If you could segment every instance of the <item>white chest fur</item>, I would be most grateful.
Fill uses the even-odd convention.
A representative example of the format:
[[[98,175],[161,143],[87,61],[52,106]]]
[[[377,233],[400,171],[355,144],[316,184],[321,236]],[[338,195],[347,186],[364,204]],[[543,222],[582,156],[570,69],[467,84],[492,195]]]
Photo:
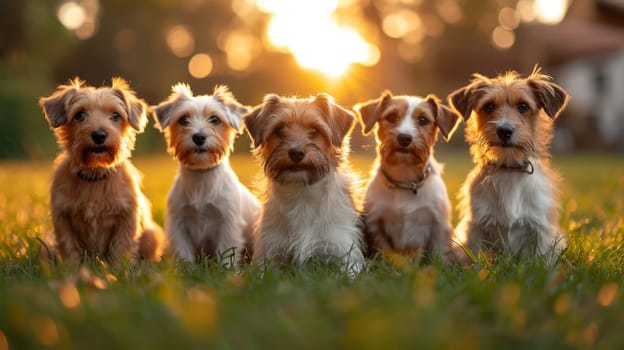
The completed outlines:
[[[285,262],[300,264],[315,256],[321,256],[340,261],[359,265],[362,261],[360,230],[357,224],[358,215],[349,192],[350,184],[348,178],[339,172],[333,172],[311,186],[269,184],[268,196],[262,212],[257,241],[256,259],[267,258]]]
[[[509,227],[516,225],[533,225],[546,226],[551,212],[554,206],[553,191],[552,185],[539,166],[536,166],[533,175],[522,172],[500,171],[483,178],[480,188],[473,192],[472,205],[475,218],[487,226],[494,225]]]
[[[434,169],[416,194],[409,190],[388,187],[386,178],[378,170],[368,187],[365,199],[365,207],[367,230],[371,232],[381,232],[391,239],[395,249],[404,249],[414,247],[423,247],[427,246],[432,236],[442,225],[446,226],[449,219],[450,207],[446,188],[440,175],[441,167],[432,157],[430,161]]]

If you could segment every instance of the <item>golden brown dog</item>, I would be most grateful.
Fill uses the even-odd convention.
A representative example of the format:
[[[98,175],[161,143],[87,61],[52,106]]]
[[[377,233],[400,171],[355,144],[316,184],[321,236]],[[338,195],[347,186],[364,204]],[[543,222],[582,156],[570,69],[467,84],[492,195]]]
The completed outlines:
[[[256,156],[260,161],[268,181],[255,234],[254,263],[266,259],[282,264],[292,263],[298,265],[314,257],[320,257],[339,264],[349,273],[358,272],[363,266],[363,257],[361,246],[361,237],[358,216],[352,196],[351,179],[345,166],[345,159],[348,148],[342,143],[355,121],[354,115],[335,103],[332,97],[323,93],[311,98],[288,98],[270,94],[265,97],[264,102],[242,118],[252,140]]]
[[[551,252],[557,254],[566,247],[566,237],[558,226],[557,175],[549,166],[549,150],[554,120],[565,107],[569,97],[563,89],[554,83],[536,67],[528,78],[521,78],[515,71],[493,78],[475,74],[471,83],[449,95],[449,102],[463,117],[466,123],[466,137],[475,166],[467,177],[460,194],[461,221],[456,230],[458,240],[471,250],[476,251],[483,247],[510,250],[514,255],[523,252],[545,254]]]
[[[384,92],[380,98],[356,105],[354,108],[359,117],[365,134],[369,134],[374,127],[377,143],[377,157],[367,189],[364,204],[364,214],[370,254],[381,253],[401,253],[419,257],[423,253],[440,256],[444,260],[452,260],[453,256],[451,247],[452,229],[450,222],[450,205],[445,185],[441,176],[442,166],[434,159],[433,150],[439,130],[446,141],[450,138],[457,124],[459,116],[447,107],[441,104],[438,98],[432,95],[422,98],[414,96],[394,96],[389,92]]]
[[[97,256],[114,263],[127,259],[133,260],[137,257],[158,261],[162,252],[164,243],[162,231],[152,220],[150,204],[141,191],[141,176],[129,160],[135,141],[135,136],[144,129],[147,120],[145,103],[137,97],[122,78],[114,78],[110,87],[93,88],[76,78],[67,85],[62,85],[50,96],[39,100],[49,124],[53,129],[62,152],[57,158],[51,189],[51,208],[55,239],[62,259],[77,261],[86,256]]]

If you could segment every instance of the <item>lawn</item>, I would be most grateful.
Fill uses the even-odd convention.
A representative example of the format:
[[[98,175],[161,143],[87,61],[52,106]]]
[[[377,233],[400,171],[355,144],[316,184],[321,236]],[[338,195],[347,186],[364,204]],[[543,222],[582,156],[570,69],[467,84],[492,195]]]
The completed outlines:
[[[262,273],[259,267],[246,267],[239,272],[228,270],[208,261],[195,265],[177,262],[170,258],[156,264],[143,263],[113,268],[95,260],[81,267],[51,263],[40,255],[41,240],[52,235],[47,197],[52,161],[0,163],[0,349],[127,349],[272,348],[305,349],[348,348],[361,349],[430,348],[469,349],[488,348],[523,349],[594,348],[624,348],[624,302],[622,286],[624,279],[624,162],[619,154],[556,155],[552,165],[564,176],[561,197],[562,227],[568,232],[570,247],[554,267],[539,260],[518,260],[505,255],[494,261],[481,260],[469,269],[438,264],[420,265],[398,260],[393,263],[369,262],[369,270],[350,280],[335,267],[312,263],[300,269],[269,270]],[[145,175],[144,191],[152,201],[156,219],[162,223],[166,195],[178,165],[167,157],[150,157],[133,161]],[[447,164],[445,177],[452,202],[470,165],[466,154],[440,153],[438,159]],[[248,156],[235,156],[231,162],[243,182],[250,185],[259,167]],[[365,175],[372,160],[366,155],[352,158],[354,168]]]

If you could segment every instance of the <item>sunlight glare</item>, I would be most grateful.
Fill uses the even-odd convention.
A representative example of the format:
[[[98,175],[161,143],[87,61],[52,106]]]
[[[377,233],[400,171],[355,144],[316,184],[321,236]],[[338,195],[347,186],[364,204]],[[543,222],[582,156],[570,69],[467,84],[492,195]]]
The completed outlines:
[[[562,21],[565,16],[568,6],[568,0],[536,0],[534,7],[537,18],[540,22],[548,24],[556,24]]]
[[[338,25],[332,15],[338,5],[338,0],[317,1],[309,0],[261,0],[258,4],[259,9],[272,15],[266,34],[273,48],[291,53],[302,67],[319,71],[330,77],[336,77],[346,72],[353,63],[359,63],[365,65],[373,65],[378,62],[380,53],[375,45],[366,41],[355,29]]]

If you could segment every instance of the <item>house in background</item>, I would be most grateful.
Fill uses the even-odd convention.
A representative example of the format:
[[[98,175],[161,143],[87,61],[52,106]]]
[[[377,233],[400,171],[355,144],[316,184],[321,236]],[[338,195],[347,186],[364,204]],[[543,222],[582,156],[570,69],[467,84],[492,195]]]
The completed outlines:
[[[572,97],[563,118],[558,121],[553,147],[557,150],[566,150],[595,147],[624,150],[624,0],[574,0],[571,5],[564,20],[556,26],[537,25],[526,25],[518,34],[518,48],[522,54],[520,58],[526,66],[541,61],[557,78],[557,82],[568,90]]]

